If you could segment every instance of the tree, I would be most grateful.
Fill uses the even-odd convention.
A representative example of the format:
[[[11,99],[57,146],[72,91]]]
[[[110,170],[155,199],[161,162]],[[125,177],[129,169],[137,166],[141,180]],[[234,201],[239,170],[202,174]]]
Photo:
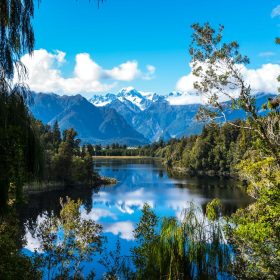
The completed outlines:
[[[231,42],[227,44],[222,42],[222,25],[217,32],[208,23],[203,26],[196,24],[192,26],[194,30],[192,45],[189,52],[192,56],[193,73],[198,79],[194,84],[195,89],[202,95],[207,97],[208,105],[200,111],[200,117],[206,117],[215,118],[221,116],[226,120],[225,107],[229,106],[233,109],[242,109],[248,114],[248,120],[241,127],[250,131],[252,136],[250,146],[237,166],[239,173],[249,184],[248,192],[255,200],[247,209],[239,209],[233,216],[228,228],[228,234],[236,255],[235,274],[238,279],[278,279],[280,275],[279,266],[280,262],[279,255],[279,242],[280,232],[279,219],[280,177],[280,133],[279,94],[274,98],[269,99],[263,106],[268,115],[263,117],[259,115],[254,96],[252,95],[250,85],[246,83],[242,74],[242,68],[250,61],[239,53],[239,47],[237,42]],[[223,103],[223,97],[227,99],[229,103]]]
[[[76,202],[68,198],[65,203],[60,199],[61,209],[59,217],[57,217],[52,214],[43,221],[37,228],[36,235],[40,243],[40,247],[36,248],[44,253],[37,256],[41,260],[43,267],[47,269],[46,275],[47,279],[83,279],[83,268],[82,263],[93,261],[93,257],[96,253],[101,252],[102,244],[102,238],[101,236],[102,226],[91,220],[87,220],[82,218],[80,210],[81,205],[81,201]]]
[[[234,274],[240,279],[279,279],[280,275],[280,241],[280,223],[279,219],[280,207],[280,170],[276,163],[274,158],[262,158],[258,151],[250,151],[250,157],[240,163],[239,168],[243,178],[249,182],[248,193],[256,199],[250,206],[244,209],[240,209],[232,216],[232,222],[229,226],[228,232],[229,240],[235,250],[236,256],[235,269]]]
[[[61,138],[61,133],[59,128],[58,121],[56,120],[53,126],[53,144],[56,149],[57,149],[62,139]]]
[[[147,203],[145,203],[142,210],[142,215],[140,220],[134,232],[134,236],[140,246],[133,248],[132,252],[133,254],[133,261],[135,266],[137,270],[137,279],[155,279],[158,273],[157,269],[157,265],[154,259],[152,259],[152,252],[154,244],[159,236],[156,231],[156,227],[158,223],[158,218]]]
[[[39,166],[38,156],[39,146],[30,115],[25,103],[28,96],[28,91],[21,82],[24,78],[26,74],[26,70],[20,60],[21,56],[26,52],[31,53],[34,46],[34,35],[31,21],[34,14],[33,0],[20,1],[22,0],[6,1],[0,1],[0,35],[1,39],[0,44],[0,153],[1,157],[0,170],[0,208],[6,207],[10,186],[14,185],[17,191],[16,199],[19,199],[23,183],[26,181],[30,174],[35,174]],[[13,84],[15,68],[19,84]]]
[[[0,208],[5,208],[9,198],[9,192],[18,202],[23,197],[21,196],[22,188],[25,182],[41,174],[42,168],[42,150],[39,139],[34,126],[33,121],[26,106],[24,98],[19,94],[21,90],[14,89],[6,96],[0,93],[0,153],[1,157],[0,166]],[[10,191],[15,190],[15,192]]]
[[[136,279],[217,279],[219,274],[220,279],[227,279],[230,261],[230,251],[224,239],[222,231],[223,226],[220,219],[221,211],[221,205],[219,200],[214,200],[207,205],[207,212],[204,216],[200,209],[191,204],[189,208],[182,213],[182,219],[172,218],[163,218],[158,228],[158,219],[154,213],[148,205],[144,205],[142,217],[135,231],[135,238],[137,239],[139,246],[133,249],[133,260],[136,267]]]
[[[15,68],[20,79],[26,72],[20,60],[21,56],[26,53],[30,53],[33,51],[35,39],[32,25],[32,21],[34,14],[34,0],[28,0],[24,1],[20,0],[9,1],[1,0],[0,11],[1,16],[0,23],[0,35],[1,39],[0,46],[0,74],[1,84],[5,84],[9,88],[9,82],[14,78],[14,70]]]
[[[255,132],[263,142],[263,147],[266,153],[273,155],[280,165],[280,160],[279,149],[280,145],[279,138],[280,129],[279,102],[277,102],[279,96],[273,100],[268,100],[268,106],[265,108],[270,109],[269,118],[264,118],[259,115],[259,109],[256,105],[255,98],[252,94],[250,85],[247,84],[242,74],[243,69],[249,62],[248,57],[242,55],[239,51],[239,44],[235,41],[228,43],[223,42],[223,33],[224,27],[220,26],[217,32],[207,23],[204,25],[196,24],[192,25],[193,30],[192,41],[190,48],[190,54],[192,58],[193,75],[198,78],[194,83],[194,87],[197,92],[206,98],[207,103],[199,112],[198,117],[203,119],[208,118],[214,119],[221,118],[225,121],[227,121],[225,110],[228,108],[235,109],[241,109],[245,111],[248,117],[248,126],[244,127]],[[233,123],[227,122],[233,125]]]
[[[63,141],[67,143],[68,144],[70,149],[71,149],[71,152],[79,154],[79,145],[81,141],[80,139],[76,138],[78,134],[77,133],[73,128],[71,128],[63,131]]]
[[[30,258],[26,256],[20,251],[24,242],[22,239],[20,228],[18,224],[18,219],[15,211],[11,211],[6,215],[0,215],[0,256],[1,254],[0,263],[0,271],[1,279],[16,279],[33,280],[37,280],[41,279],[41,274],[39,270],[39,262],[33,262]]]

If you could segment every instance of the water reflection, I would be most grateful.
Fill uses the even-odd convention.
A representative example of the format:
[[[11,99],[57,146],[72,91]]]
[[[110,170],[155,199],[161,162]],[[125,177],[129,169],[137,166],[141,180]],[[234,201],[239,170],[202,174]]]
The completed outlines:
[[[99,160],[95,162],[95,169],[103,175],[116,178],[119,182],[114,186],[107,186],[95,191],[88,189],[70,189],[62,191],[56,191],[40,194],[30,196],[29,203],[20,210],[22,220],[24,225],[21,229],[26,233],[27,244],[26,248],[33,251],[37,244],[33,234],[37,223],[44,215],[48,215],[53,211],[56,215],[59,211],[59,197],[69,196],[73,199],[81,199],[83,203],[82,209],[82,216],[87,219],[92,219],[102,224],[110,246],[114,246],[116,237],[120,236],[122,248],[125,252],[129,252],[129,248],[133,245],[133,231],[140,217],[143,205],[146,201],[151,205],[159,216],[179,216],[182,210],[188,206],[189,202],[193,202],[205,208],[205,205],[215,197],[221,199],[224,209],[224,214],[230,214],[240,207],[244,207],[250,202],[247,196],[241,189],[237,187],[237,182],[233,180],[204,177],[192,177],[182,176],[170,177],[162,165],[158,161],[146,160]]]

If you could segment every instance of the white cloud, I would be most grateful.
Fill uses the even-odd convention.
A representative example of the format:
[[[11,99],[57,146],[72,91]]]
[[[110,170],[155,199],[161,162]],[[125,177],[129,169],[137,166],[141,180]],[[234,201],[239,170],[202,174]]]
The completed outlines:
[[[110,198],[106,192],[102,192],[102,191],[98,193],[98,197],[95,198],[95,203],[101,203],[113,205],[117,208],[116,209],[122,213],[125,213],[130,215],[134,213],[136,208],[137,210],[142,209],[145,203],[147,203],[153,207],[154,205],[154,195],[152,192],[148,192],[143,189],[145,188],[140,188],[134,191],[124,193],[120,192],[114,195],[114,201],[111,201]]]
[[[89,54],[87,53],[76,54],[76,64],[74,72],[75,72],[77,78],[78,78],[84,81],[88,81],[99,80],[101,75],[102,71],[101,67],[94,61],[91,59]]]
[[[264,64],[261,68],[255,69],[250,69],[244,68],[243,71],[243,75],[245,79],[246,82],[251,85],[251,87],[252,91],[256,92],[277,93],[278,93],[279,81],[278,83],[277,78],[280,74],[280,65],[276,64],[272,64],[270,63],[268,64]]]
[[[280,15],[280,5],[276,6],[272,11],[271,16],[272,18],[276,17]]]
[[[241,72],[245,80],[245,82],[251,86],[252,93],[262,92],[269,93],[278,93],[279,81],[278,83],[277,78],[280,74],[280,65],[276,64],[269,63],[267,64],[263,64],[260,68],[254,69],[249,69],[245,67],[241,67]],[[169,102],[174,105],[182,105],[198,103],[205,103],[206,99],[200,96],[196,95],[193,87],[193,83],[198,79],[191,74],[193,73],[189,73],[188,75],[181,77],[178,81],[175,89],[183,93],[179,96],[170,97]]]
[[[138,62],[136,61],[129,61],[127,62],[122,64],[110,70],[105,70],[104,72],[106,77],[121,81],[131,81],[140,76],[141,74],[141,72],[138,67]]]
[[[133,223],[129,221],[125,221],[123,222],[119,222],[113,223],[106,227],[105,226],[104,232],[109,232],[115,235],[120,235],[121,238],[127,240],[133,240],[134,238],[133,234],[134,228]]]
[[[203,101],[203,97],[198,95],[194,93],[183,92],[180,96],[178,96],[168,97],[167,99],[170,104],[173,105],[180,105],[197,104],[201,104],[206,103]]]
[[[268,51],[267,52],[263,52],[259,53],[259,56],[262,57],[271,57],[276,55],[276,53]]]
[[[143,79],[147,80],[151,80],[154,79],[155,75],[154,77],[156,71],[156,67],[152,65],[148,65],[146,66],[147,72],[147,73],[143,75]]]
[[[137,78],[146,79],[146,75],[154,74],[155,70],[154,66],[149,65],[147,69],[148,73],[142,73],[139,67],[138,62],[134,60],[125,62],[110,69],[104,69],[92,59],[88,53],[80,53],[75,56],[75,65],[72,77],[67,78],[62,75],[61,67],[66,61],[65,59],[66,53],[60,51],[56,51],[52,53],[44,49],[39,50],[35,50],[31,56],[27,54],[23,56],[21,60],[28,69],[28,77],[26,82],[32,90],[42,92],[51,92],[71,94],[82,93],[105,92],[116,86],[118,81],[131,81]]]
[[[117,216],[113,213],[108,210],[99,208],[94,208],[88,213],[83,209],[82,213],[81,214],[82,219],[89,220],[98,221],[102,218],[111,218],[115,220],[117,219]]]

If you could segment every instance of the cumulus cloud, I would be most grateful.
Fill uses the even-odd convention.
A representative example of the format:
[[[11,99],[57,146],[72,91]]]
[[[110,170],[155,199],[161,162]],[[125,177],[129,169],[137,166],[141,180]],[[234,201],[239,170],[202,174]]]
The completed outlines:
[[[76,54],[76,63],[74,72],[75,72],[77,78],[82,79],[80,80],[86,81],[99,80],[101,76],[102,70],[102,69],[96,62],[91,59],[89,54],[86,53]]]
[[[277,78],[280,74],[280,65],[276,64],[269,63],[267,64],[263,64],[260,68],[254,69],[249,69],[244,66],[239,68],[245,80],[245,82],[251,86],[252,93],[264,92],[267,93],[278,93],[279,81],[278,83]],[[198,96],[193,88],[193,83],[198,79],[190,73],[182,77],[178,81],[176,85],[176,90],[182,92],[182,94],[178,96],[170,97],[169,102],[174,105],[182,105],[198,103],[201,104],[206,102],[206,99],[204,97]]]
[[[184,92],[180,95],[176,96],[171,96],[167,98],[168,102],[172,105],[181,105],[198,104],[204,104],[205,102],[203,97],[198,95],[198,94],[190,92]]]
[[[154,74],[155,70],[154,66],[150,65],[147,68],[147,72],[142,73],[139,67],[138,62],[134,60],[125,62],[110,69],[103,69],[97,62],[92,59],[88,53],[80,53],[75,56],[75,65],[72,77],[64,77],[61,68],[65,61],[66,53],[61,51],[49,52],[44,49],[34,51],[32,56],[27,54],[23,56],[21,60],[28,69],[28,77],[26,81],[32,90],[43,92],[51,92],[71,94],[82,93],[105,92],[116,86],[118,81],[131,81],[137,78],[146,79],[147,75]]]
[[[251,89],[255,92],[278,93],[279,81],[278,83],[277,78],[280,74],[280,65],[276,64],[274,64],[268,63],[270,64],[265,64],[260,67],[262,68],[254,69],[250,69],[244,68],[242,72],[246,82],[251,85]]]
[[[280,15],[280,5],[277,6],[272,10],[271,15],[272,18],[276,17]]]
[[[121,81],[131,81],[136,78],[140,76],[141,72],[138,67],[138,62],[136,61],[129,61],[127,62],[122,64],[110,70],[106,70],[104,71],[105,77],[106,77]]]

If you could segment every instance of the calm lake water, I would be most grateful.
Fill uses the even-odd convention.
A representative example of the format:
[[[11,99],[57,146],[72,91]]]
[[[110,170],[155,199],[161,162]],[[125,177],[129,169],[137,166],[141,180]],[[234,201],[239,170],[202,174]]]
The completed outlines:
[[[82,189],[72,189],[61,191],[56,191],[40,194],[30,196],[29,202],[21,211],[27,243],[26,248],[26,252],[32,252],[38,245],[37,240],[32,236],[36,222],[40,221],[43,213],[50,213],[50,211],[59,212],[59,197],[63,197],[68,196],[75,199],[79,198],[83,201],[82,214],[84,217],[92,219],[102,224],[104,233],[108,240],[107,245],[108,250],[113,250],[118,239],[120,240],[122,255],[130,256],[130,248],[136,244],[133,238],[133,231],[141,215],[141,210],[145,202],[149,202],[159,217],[168,216],[179,216],[183,209],[188,207],[189,203],[193,202],[205,209],[206,204],[214,198],[219,198],[222,202],[225,214],[231,214],[238,208],[247,206],[250,200],[243,190],[238,185],[239,183],[233,180],[205,177],[192,177],[182,176],[175,178],[170,176],[160,162],[152,160],[100,160],[95,161],[95,168],[101,175],[116,178],[119,182],[113,186],[102,187],[97,190]],[[103,267],[96,263],[86,265],[86,271],[94,265],[97,275],[97,279],[100,279],[104,271]]]

